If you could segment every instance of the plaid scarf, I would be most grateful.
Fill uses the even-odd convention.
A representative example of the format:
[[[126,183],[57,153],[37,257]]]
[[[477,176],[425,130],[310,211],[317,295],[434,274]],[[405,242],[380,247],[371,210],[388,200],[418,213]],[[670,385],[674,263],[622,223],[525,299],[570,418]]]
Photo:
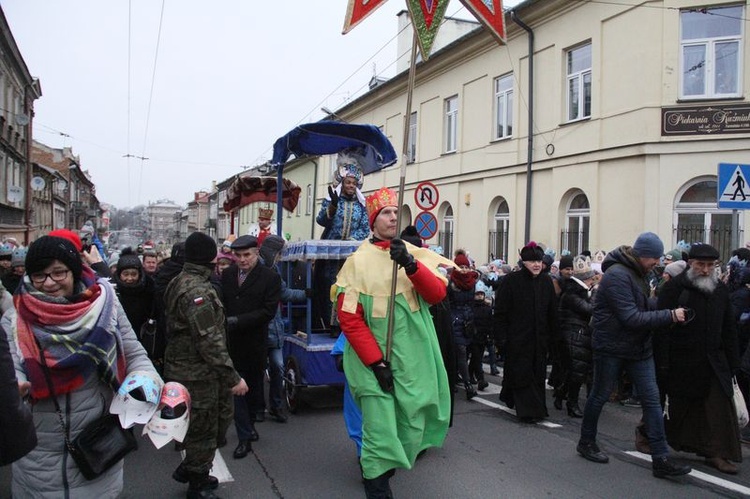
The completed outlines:
[[[17,314],[14,324],[18,345],[24,361],[24,367],[31,385],[31,397],[37,400],[47,398],[51,395],[45,376],[40,356],[40,345],[50,372],[55,394],[60,395],[70,392],[82,386],[89,377],[95,373],[116,391],[125,376],[126,364],[122,340],[116,326],[115,294],[110,284],[102,279],[97,280],[91,269],[85,268],[82,278],[83,292],[70,298],[52,297],[36,290],[26,275],[15,293],[14,302]]]

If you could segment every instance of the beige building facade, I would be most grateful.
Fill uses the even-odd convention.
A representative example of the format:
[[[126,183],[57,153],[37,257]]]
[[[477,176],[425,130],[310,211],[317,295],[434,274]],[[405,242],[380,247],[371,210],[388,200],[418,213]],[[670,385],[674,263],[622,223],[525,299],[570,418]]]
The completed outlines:
[[[750,164],[750,71],[748,62],[747,1],[634,1],[629,5],[558,0],[528,0],[515,7],[513,15],[534,33],[533,80],[530,87],[529,33],[506,14],[507,45],[499,46],[487,32],[477,28],[431,55],[427,62],[418,64],[413,99],[403,211],[405,220],[412,221],[420,211],[413,196],[418,183],[429,180],[439,188],[439,202],[433,211],[440,231],[426,242],[442,246],[448,256],[458,247],[467,248],[479,262],[497,258],[513,261],[528,237],[560,251],[605,250],[631,243],[641,231],[657,232],[670,249],[680,240],[709,242],[719,247],[725,259],[735,244],[744,244],[750,220],[741,209],[736,212],[738,230],[733,230],[733,211],[716,208],[718,163]],[[402,150],[407,74],[402,73],[334,112],[345,121],[380,125],[398,152]],[[399,166],[394,166],[365,178],[366,194],[384,185],[398,188]],[[316,211],[330,181],[330,167],[317,169]],[[411,39],[409,29],[400,34]]]

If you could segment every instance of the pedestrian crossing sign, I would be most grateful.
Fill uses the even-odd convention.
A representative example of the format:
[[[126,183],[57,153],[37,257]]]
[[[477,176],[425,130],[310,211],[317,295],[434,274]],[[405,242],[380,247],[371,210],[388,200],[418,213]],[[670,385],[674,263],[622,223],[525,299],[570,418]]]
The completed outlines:
[[[718,204],[718,208],[741,209],[750,209],[750,187],[747,180],[750,179],[750,165],[731,163],[720,163],[718,166],[718,191],[717,196]]]

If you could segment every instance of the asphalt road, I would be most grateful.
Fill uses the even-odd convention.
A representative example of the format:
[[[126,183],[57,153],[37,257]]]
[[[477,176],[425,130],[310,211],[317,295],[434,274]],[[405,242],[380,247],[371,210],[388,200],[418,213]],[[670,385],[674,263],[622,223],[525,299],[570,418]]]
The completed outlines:
[[[399,470],[391,482],[395,498],[513,498],[517,497],[594,498],[628,497],[669,498],[750,497],[750,466],[746,462],[737,476],[724,475],[706,466],[698,457],[677,453],[678,459],[694,467],[693,474],[677,479],[657,479],[652,477],[649,457],[637,454],[634,448],[634,429],[640,417],[640,409],[607,404],[600,422],[600,445],[610,456],[610,463],[603,465],[588,462],[575,453],[581,421],[554,409],[549,397],[550,417],[545,423],[530,425],[519,423],[513,414],[498,402],[499,377],[488,377],[494,383],[479,397],[469,402],[463,398],[463,390],[458,390],[453,425],[443,448],[429,450],[412,471]],[[364,498],[354,444],[347,438],[341,413],[340,388],[313,388],[302,392],[311,405],[292,415],[286,425],[268,421],[257,426],[260,436],[249,457],[235,461],[231,454],[236,442],[234,430],[230,430],[229,444],[218,453],[214,472],[223,480],[216,494],[224,498]],[[140,449],[126,458],[124,498],[183,498],[187,487],[171,480],[171,473],[182,459],[170,444],[159,451],[145,438],[140,441]],[[10,468],[0,468],[0,498],[9,497]],[[750,447],[743,446],[744,457],[750,453]]]

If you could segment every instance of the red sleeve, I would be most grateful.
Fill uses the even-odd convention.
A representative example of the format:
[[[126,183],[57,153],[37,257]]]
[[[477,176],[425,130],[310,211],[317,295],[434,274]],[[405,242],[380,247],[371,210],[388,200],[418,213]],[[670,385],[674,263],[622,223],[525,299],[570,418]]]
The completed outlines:
[[[350,313],[342,310],[342,305],[344,297],[344,293],[340,293],[337,298],[337,306],[338,318],[340,325],[342,331],[364,365],[368,366],[383,359],[383,355],[369,327],[366,323],[364,317],[364,311],[362,305],[358,303],[356,313]]]
[[[421,297],[431,305],[439,303],[446,297],[447,291],[447,287],[431,270],[417,260],[417,272],[408,276],[414,287]]]

